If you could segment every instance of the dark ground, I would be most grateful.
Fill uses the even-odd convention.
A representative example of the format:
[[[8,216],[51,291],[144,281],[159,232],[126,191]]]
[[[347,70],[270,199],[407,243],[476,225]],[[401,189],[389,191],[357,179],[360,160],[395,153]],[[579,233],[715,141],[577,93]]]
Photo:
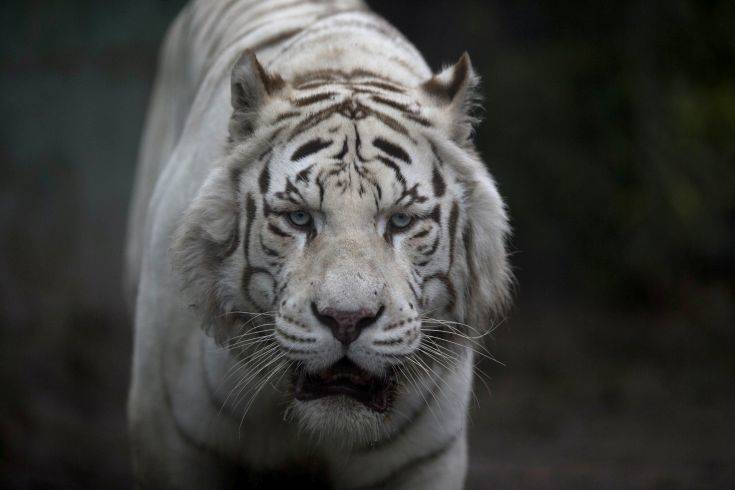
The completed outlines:
[[[479,405],[473,412],[472,461],[468,488],[735,488],[735,355],[735,3],[724,1],[533,2],[523,1],[381,2],[369,2],[412,39],[436,68],[468,50],[484,79],[485,117],[478,143],[508,202],[516,231],[512,247],[519,284],[515,309],[488,346],[506,366],[484,364],[492,394],[478,384]],[[0,130],[0,348],[0,488],[105,488],[130,486],[124,416],[132,334],[120,288],[121,257],[127,205],[140,129],[162,33],[182,4],[177,1],[41,1],[7,2],[0,13],[0,105],[3,114]]]

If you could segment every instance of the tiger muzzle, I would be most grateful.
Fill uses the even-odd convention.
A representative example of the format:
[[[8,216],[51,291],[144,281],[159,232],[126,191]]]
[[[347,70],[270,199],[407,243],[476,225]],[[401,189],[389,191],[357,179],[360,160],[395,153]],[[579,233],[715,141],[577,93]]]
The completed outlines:
[[[364,329],[374,324],[382,315],[385,309],[382,305],[378,308],[377,312],[368,308],[362,308],[355,310],[341,310],[331,307],[323,308],[321,311],[313,301],[311,307],[312,313],[318,321],[330,329],[334,337],[338,340],[346,347],[356,340]]]

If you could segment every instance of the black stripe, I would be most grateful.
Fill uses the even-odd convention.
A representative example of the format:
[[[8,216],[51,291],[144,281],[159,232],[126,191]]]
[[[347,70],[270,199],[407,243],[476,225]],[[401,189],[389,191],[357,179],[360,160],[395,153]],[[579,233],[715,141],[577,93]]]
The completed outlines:
[[[332,83],[322,79],[319,80],[313,81],[301,84],[294,88],[298,90],[306,90],[323,87]]]
[[[241,282],[241,286],[242,290],[245,295],[248,302],[255,307],[256,311],[262,312],[261,308],[259,307],[257,302],[253,300],[250,294],[249,284],[251,279],[253,275],[260,273],[270,276],[275,285],[275,280],[272,274],[268,270],[261,267],[254,267],[248,266],[244,268]]]
[[[286,125],[283,125],[277,128],[269,135],[268,140],[269,143],[273,143],[279,135],[284,129]],[[266,153],[272,150],[272,147],[268,149]]]
[[[272,257],[279,257],[280,259],[280,254],[276,251],[272,249],[265,245],[262,233],[259,235],[259,239],[261,247],[267,255],[271,256]]]
[[[389,91],[393,92],[402,93],[405,91],[398,87],[388,83],[377,81],[370,80],[368,81],[361,81],[357,83],[360,85],[373,86],[379,88]]]
[[[328,106],[311,114],[296,125],[291,132],[290,138],[293,138],[305,131],[329,119],[335,114],[340,114],[346,117],[354,119],[359,117],[361,119],[371,115],[375,117],[386,126],[402,135],[410,138],[407,128],[395,119],[382,112],[362,104],[358,101],[347,99],[342,102]]]
[[[253,220],[254,220],[256,212],[256,204],[254,199],[251,194],[248,193],[246,201],[246,225],[244,238],[243,243],[243,247],[245,260],[249,263],[249,250],[250,234]]]
[[[326,92],[322,93],[316,94],[302,98],[293,100],[292,103],[298,107],[302,107],[314,104],[325,100],[333,97],[338,94],[335,92]]]
[[[237,208],[234,212],[235,216],[235,222],[229,238],[228,238],[226,243],[212,243],[216,256],[222,261],[232,255],[238,248],[240,241],[240,236],[239,232],[240,228],[240,210]],[[242,173],[241,167],[231,168],[230,175],[230,179],[232,187],[233,196],[239,196],[239,190],[240,180]],[[225,244],[229,244],[225,247],[224,247]]]
[[[376,79],[390,83],[395,84],[396,82],[376,72],[363,69],[354,69],[348,72],[343,70],[335,69],[321,69],[302,73],[293,77],[292,83],[294,87],[299,88],[305,84],[318,80],[331,81],[346,81],[361,77],[366,78]],[[367,80],[365,81],[354,81],[361,84],[368,82],[373,82],[373,80]]]
[[[300,112],[296,111],[289,111],[278,115],[274,121],[274,123],[282,122],[283,121],[300,115]]]
[[[438,247],[440,240],[440,234],[437,234],[434,241],[431,246],[429,246],[421,247],[422,254],[426,257],[433,255],[436,251]],[[423,250],[427,250],[424,253]]]
[[[399,168],[397,164],[391,160],[380,156],[376,158],[382,163],[394,171],[397,179],[405,188],[406,181]]]
[[[398,145],[379,137],[378,137],[373,140],[373,145],[387,154],[394,158],[396,158],[410,164],[411,160],[407,152]]]
[[[282,230],[274,224],[273,223],[269,223],[268,225],[268,229],[273,233],[279,236],[289,238],[293,238],[293,236]]]
[[[312,164],[300,171],[296,176],[296,181],[300,181],[304,183],[308,183],[309,176],[312,170],[314,165]]]
[[[449,237],[450,241],[449,246],[449,267],[451,268],[453,262],[456,237],[457,226],[459,211],[459,207],[457,201],[454,201],[450,212],[449,221]]]
[[[449,440],[445,442],[437,448],[425,454],[421,455],[409,460],[398,468],[392,471],[389,475],[375,483],[364,487],[358,487],[362,490],[375,489],[398,488],[401,481],[411,477],[410,472],[418,468],[423,465],[432,463],[447,453],[459,438],[461,434],[455,434]]]
[[[439,224],[441,220],[441,206],[437,204],[432,211],[432,212],[429,217],[434,221]]]
[[[340,152],[334,155],[333,158],[338,160],[342,160],[344,158],[348,151],[348,144],[346,136],[341,149]]]
[[[404,189],[401,196],[396,200],[396,204],[408,198],[403,204],[407,206],[415,202],[421,203],[426,202],[428,198],[419,194],[417,189],[419,184],[417,183],[409,189]]]
[[[407,285],[408,284],[411,291],[414,296],[415,299],[418,300],[420,299],[418,294],[413,284],[409,281],[407,281]]]
[[[321,178],[320,177],[321,174],[317,176],[316,180],[317,186],[319,190],[319,209],[322,210],[322,208],[325,192],[324,183],[323,183]]]
[[[269,163],[270,162],[266,161],[259,177],[259,184],[260,190],[262,194],[266,194],[268,192],[270,181],[269,167]]]
[[[294,194],[297,195],[302,202],[306,202],[303,196],[297,187],[291,182],[290,178],[287,178],[286,187],[284,193],[290,197]]]
[[[306,337],[302,338],[291,335],[279,329],[275,329],[276,333],[284,338],[293,342],[300,343],[315,343],[317,338],[310,337]]]
[[[323,140],[318,138],[309,141],[298,148],[293,154],[291,158],[292,161],[296,161],[301,159],[307,156],[320,151],[328,147],[332,144],[332,141]]]
[[[233,190],[233,194],[237,195],[239,192],[240,180],[243,170],[241,167],[233,167],[230,171],[230,179]]]
[[[395,119],[377,110],[374,110],[370,112],[380,121],[393,130],[403,135],[408,137],[409,135],[407,128],[400,123]]]
[[[408,105],[383,97],[379,95],[375,95],[370,98],[375,102],[388,106],[405,113],[409,113],[409,114],[413,112]]]
[[[435,164],[433,170],[432,179],[432,183],[434,191],[436,197],[441,197],[444,195],[446,188],[446,184],[439,170]]]
[[[270,206],[267,201],[265,196],[264,195],[262,201],[263,209],[263,213],[264,217],[266,217],[270,215],[272,211],[271,207]]]
[[[226,249],[220,250],[218,255],[221,260],[225,259],[232,255],[237,249],[240,241],[239,232],[240,213],[237,210],[235,213],[235,224],[232,229],[231,234],[226,243],[229,243]]]
[[[436,280],[444,285],[450,298],[446,308],[447,311],[451,311],[455,304],[457,299],[456,290],[452,281],[446,274],[442,273],[437,273],[425,278],[424,284],[428,283],[431,280]]]
[[[429,234],[430,230],[431,229],[425,229],[418,232],[411,237],[411,239],[414,239],[423,237]]]
[[[183,425],[178,419],[173,409],[173,402],[171,396],[171,391],[168,383],[164,375],[163,385],[164,405],[173,424],[176,432],[180,439],[186,444],[194,449],[203,453],[216,460],[219,459],[238,465],[239,461],[214,447],[210,447],[203,442],[196,439],[186,431]]]
[[[421,116],[415,114],[405,113],[404,112],[404,117],[405,117],[425,127],[430,127],[432,126],[431,122],[427,119]]]
[[[290,138],[292,139],[307,130],[332,117],[338,111],[341,106],[339,103],[311,114],[298,123],[291,133]]]
[[[443,166],[443,162],[441,158],[440,159],[439,154],[437,146],[434,141],[430,140],[432,139],[426,139],[429,143],[432,153],[437,162],[438,162],[440,166]]]
[[[469,284],[467,288],[468,300],[468,304],[473,304],[475,295],[479,284],[476,267],[474,264],[474,258],[472,253],[474,236],[473,238],[473,229],[472,224],[468,219],[463,234],[463,240],[465,251],[465,259],[467,267],[469,271]]]

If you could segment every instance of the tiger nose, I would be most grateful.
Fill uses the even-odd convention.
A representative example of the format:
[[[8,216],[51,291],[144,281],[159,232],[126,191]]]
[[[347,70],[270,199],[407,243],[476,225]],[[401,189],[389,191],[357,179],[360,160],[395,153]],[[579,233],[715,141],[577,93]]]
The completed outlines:
[[[356,340],[364,329],[373,324],[378,320],[383,313],[385,307],[381,306],[376,312],[366,308],[350,311],[339,310],[330,307],[319,309],[313,301],[311,305],[312,312],[317,319],[331,330],[335,338],[340,341],[343,345],[347,346]]]

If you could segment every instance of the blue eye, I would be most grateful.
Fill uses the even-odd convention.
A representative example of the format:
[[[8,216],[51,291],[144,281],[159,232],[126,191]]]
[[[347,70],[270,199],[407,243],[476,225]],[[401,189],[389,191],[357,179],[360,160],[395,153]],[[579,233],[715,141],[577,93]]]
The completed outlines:
[[[292,224],[298,227],[306,227],[310,225],[312,221],[312,217],[310,213],[302,210],[298,210],[289,213],[288,216],[289,219]]]
[[[400,229],[408,227],[413,221],[412,217],[405,213],[395,213],[390,218],[390,224],[395,228]]]

